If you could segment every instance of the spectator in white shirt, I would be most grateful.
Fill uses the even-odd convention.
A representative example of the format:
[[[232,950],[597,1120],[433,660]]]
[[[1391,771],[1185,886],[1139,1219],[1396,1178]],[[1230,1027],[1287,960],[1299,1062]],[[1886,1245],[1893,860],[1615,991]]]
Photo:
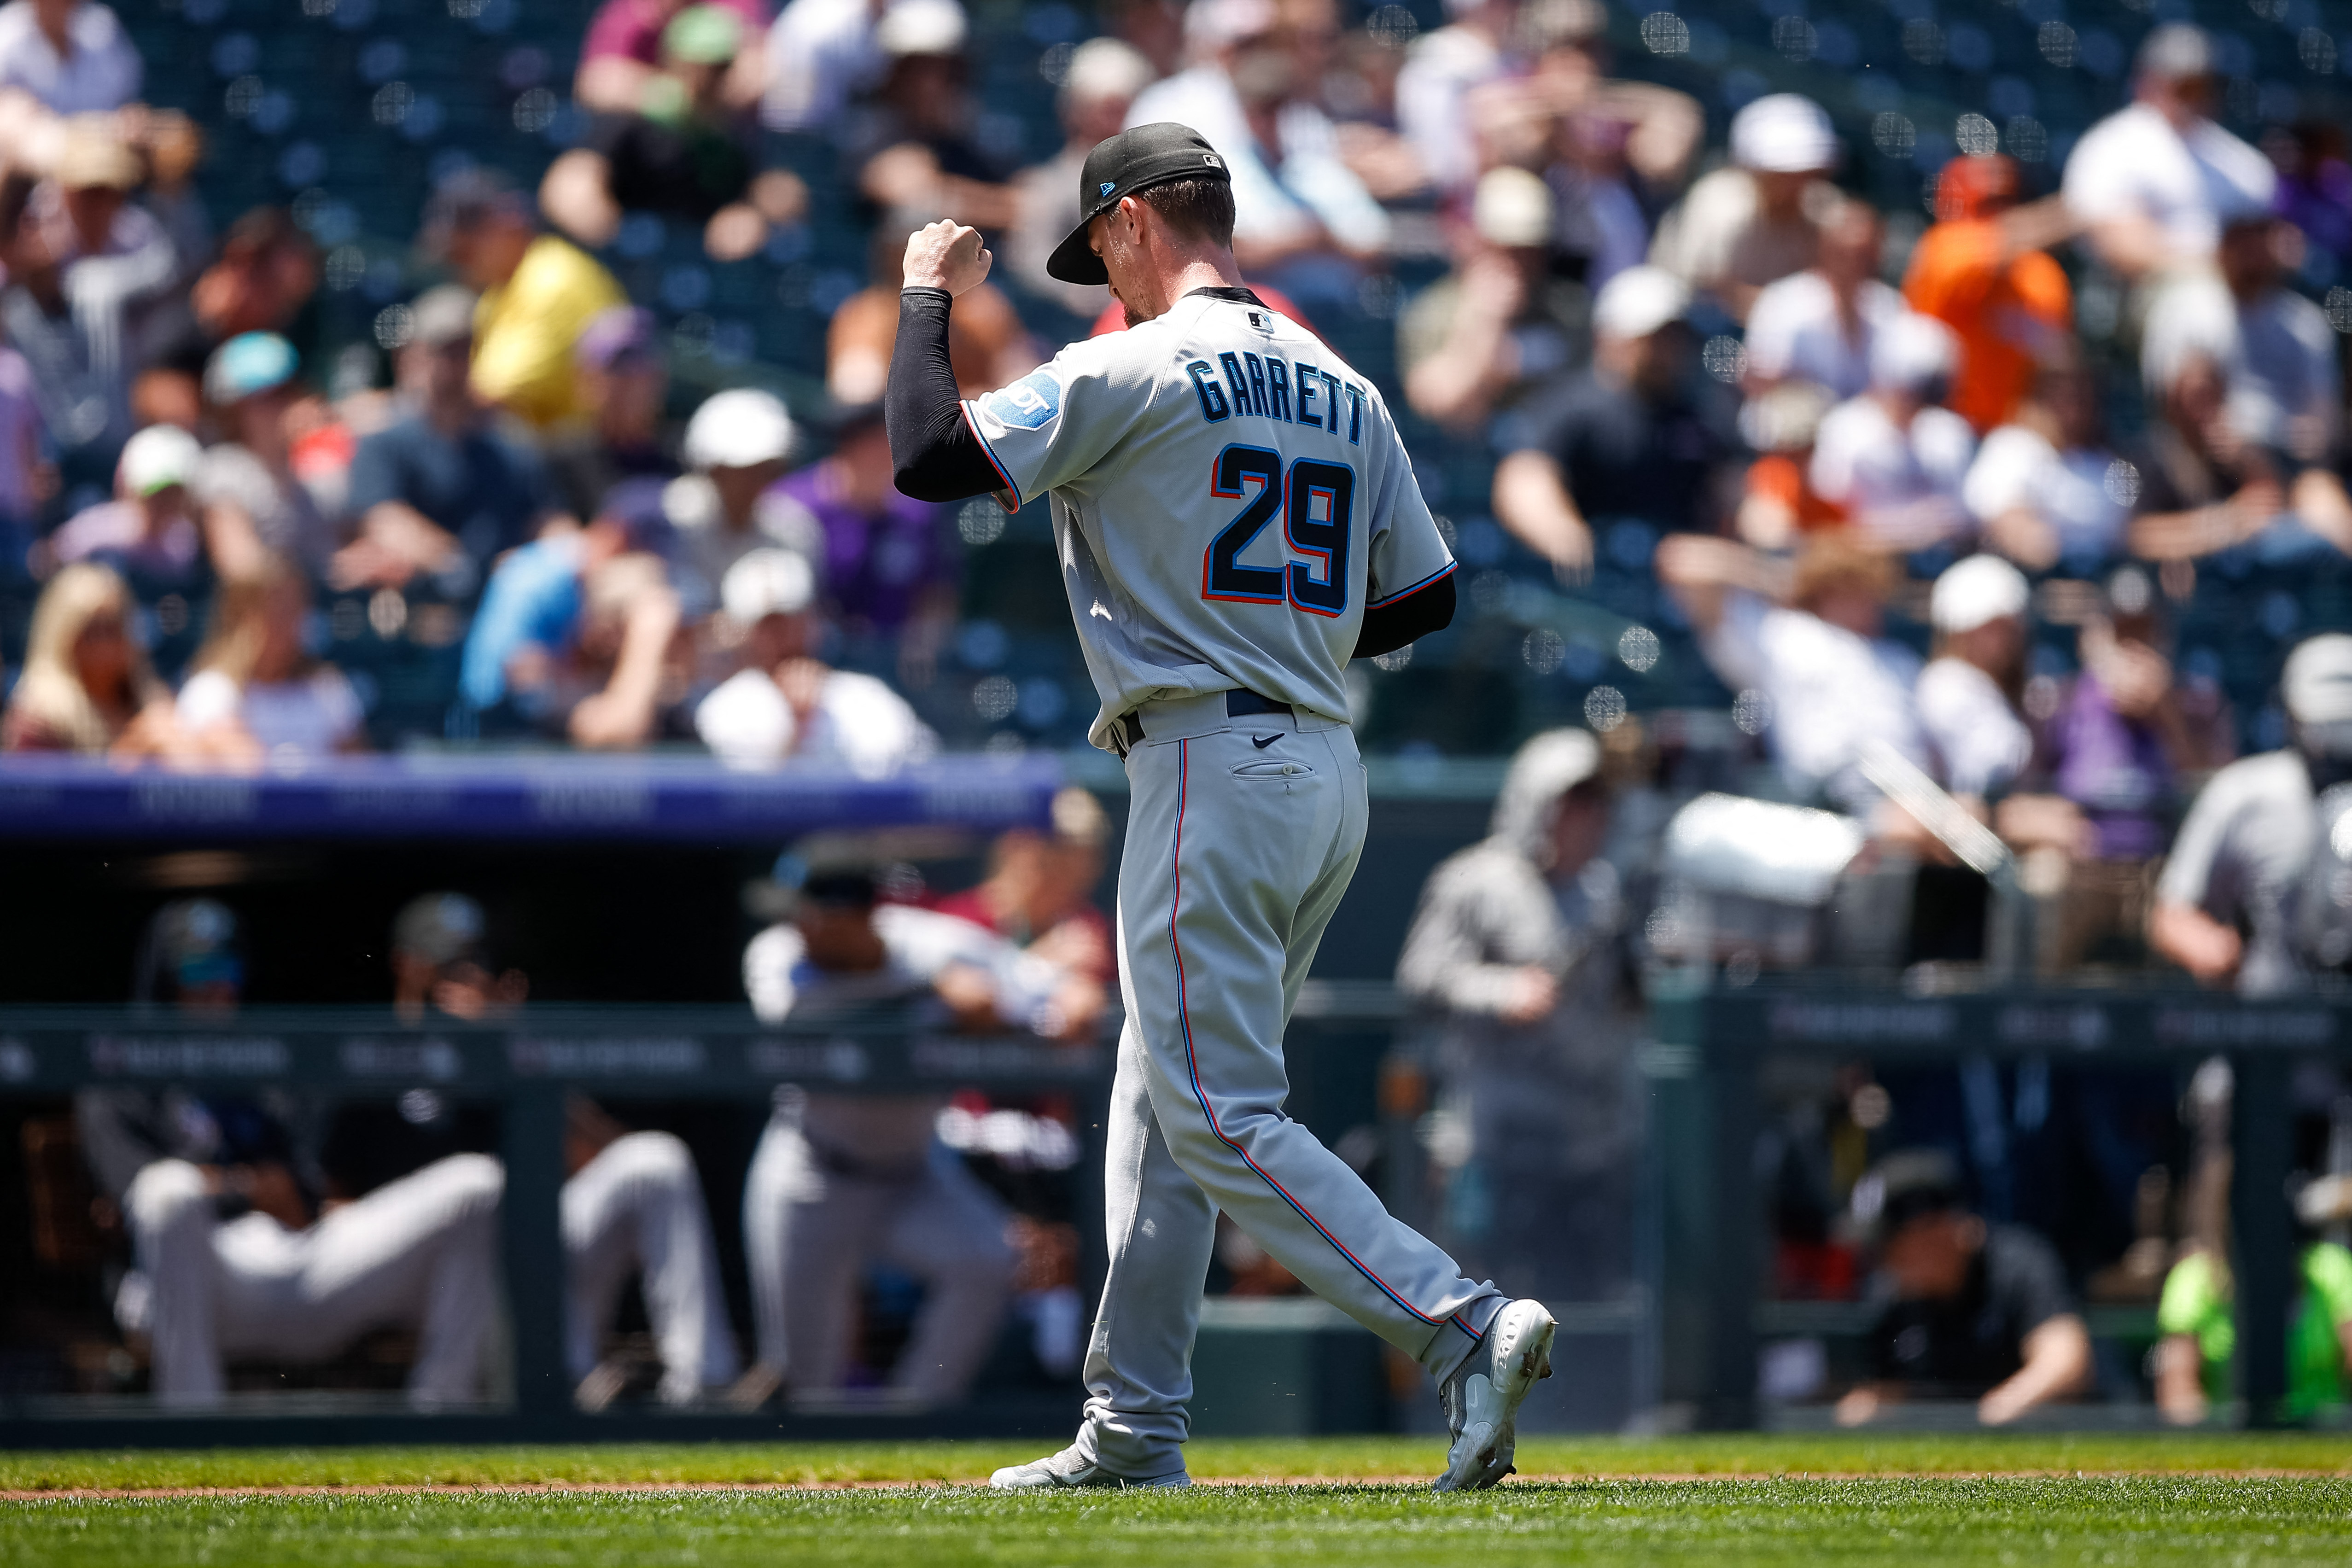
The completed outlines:
[[[1944,324],[1924,316],[1904,315],[1888,321],[1875,335],[1871,356],[1871,388],[1825,416],[1817,436],[1810,474],[1813,490],[1826,502],[1841,507],[1857,528],[1883,547],[1913,549],[1964,531],[1968,522],[1959,494],[1975,446],[1974,433],[1964,418],[1941,406],[1958,360],[1958,340]]]
[[[2137,473],[2108,447],[2097,382],[2072,343],[2037,368],[2032,392],[2011,421],[1987,434],[1968,471],[1961,497],[1989,548],[2032,570],[2046,570],[2064,560],[2070,572],[2086,576],[2123,549],[2137,485]]]
[[[1750,398],[1786,380],[1814,382],[1840,401],[1859,395],[1869,387],[1872,346],[1883,325],[1906,312],[1900,293],[1879,278],[1884,225],[1876,210],[1862,201],[1845,201],[1822,225],[1815,265],[1767,286],[1758,294],[1748,318],[1746,387]]]
[[[2325,466],[2336,454],[2342,424],[2341,382],[2336,336],[2323,309],[2283,282],[2303,252],[2304,237],[2291,224],[2265,214],[2248,214],[2226,225],[2217,254],[2219,273],[2176,280],[2162,290],[2150,309],[2142,341],[2143,375],[2150,389],[2168,387],[2191,355],[2210,357],[2228,380],[2228,413],[2231,425],[2243,438],[2284,454],[2298,466]]]
[[[214,604],[212,629],[178,697],[177,716],[184,733],[203,743],[210,757],[234,767],[300,765],[336,753],[365,749],[361,700],[349,681],[335,667],[311,658],[303,639],[310,601],[306,579],[281,560],[269,557],[257,570],[224,581]]]
[[[1441,195],[1465,195],[1479,175],[1481,158],[1467,99],[1473,89],[1507,73],[1511,64],[1508,45],[1521,9],[1517,0],[1446,0],[1449,23],[1414,42],[1396,79],[1396,110],[1399,128]]]
[[[1817,538],[1791,567],[1729,540],[1696,534],[1671,534],[1658,545],[1654,570],[1700,634],[1702,652],[1727,685],[1759,697],[1769,717],[1768,740],[1789,790],[1799,800],[1823,800],[1859,817],[1877,816],[1882,798],[1857,766],[1864,743],[1881,738],[1917,763],[1927,760],[1912,695],[1920,666],[1916,653],[1884,636],[1883,613],[1894,574],[1885,555],[1849,538],[1832,535]]]
[[[1391,236],[1389,218],[1341,156],[1335,128],[1311,97],[1317,82],[1301,63],[1318,51],[1319,36],[1303,26],[1286,30],[1270,0],[1199,0],[1192,13],[1204,18],[1196,33],[1203,62],[1152,86],[1137,98],[1126,117],[1129,127],[1170,120],[1193,127],[1227,161],[1236,211],[1234,252],[1244,273],[1311,307],[1315,302],[1353,301],[1362,264],[1386,252]]]
[[[1947,788],[1958,795],[1983,798],[2000,792],[2016,780],[2033,758],[2033,735],[2018,709],[2016,696],[2022,685],[2030,589],[2021,572],[1997,555],[1979,554],[1958,562],[1938,576],[1931,595],[1930,615],[1937,637],[1937,655],[1920,674],[1916,694],[1919,721]]]
[[[733,767],[771,767],[788,762],[844,768],[866,778],[880,778],[935,753],[937,738],[899,695],[875,677],[833,669],[814,656],[824,629],[814,607],[815,577],[803,556],[782,549],[761,549],[741,558],[726,574],[720,595],[728,632],[740,637],[740,669],[703,698],[695,714],[696,731],[711,750]]]
[[[2074,215],[2086,225],[2093,251],[2108,266],[2129,280],[2210,267],[2225,225],[2233,217],[2268,210],[2274,192],[2276,173],[2263,153],[2211,121],[2218,77],[2210,39],[2195,26],[2175,22],[2154,29],[2142,44],[2136,67],[2135,103],[2096,124],[2079,141],[2063,171],[2063,194]]]
[[[821,131],[837,129],[844,111],[857,96],[879,85],[890,60],[879,39],[879,23],[889,6],[885,0],[792,0],[771,27],[767,41],[769,81],[761,109],[761,120],[772,130]]]
[[[23,90],[59,115],[110,111],[136,99],[142,88],[143,64],[112,10],[94,0],[11,0],[0,8],[0,88]]]

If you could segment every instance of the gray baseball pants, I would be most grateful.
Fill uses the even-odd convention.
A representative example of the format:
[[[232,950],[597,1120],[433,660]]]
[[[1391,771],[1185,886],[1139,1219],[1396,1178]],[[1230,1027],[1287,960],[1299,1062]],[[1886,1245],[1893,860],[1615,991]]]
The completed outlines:
[[[759,1360],[784,1376],[796,1396],[824,1396],[841,1388],[849,1359],[860,1279],[870,1261],[884,1260],[920,1280],[927,1289],[909,1340],[893,1370],[890,1385],[911,1402],[933,1406],[961,1399],[997,1339],[1015,1260],[1003,1237],[1006,1217],[1001,1203],[948,1150],[934,1144],[919,1165],[898,1174],[856,1175],[831,1168],[790,1114],[780,1111],[763,1133],[746,1179],[744,1205],[746,1252],[754,1302]]]
[[[617,1138],[562,1185],[559,1210],[569,1272],[566,1331],[566,1363],[575,1384],[592,1370],[628,1278],[641,1270],[641,1295],[664,1369],[657,1395],[665,1404],[690,1404],[708,1387],[730,1384],[740,1370],[725,1306],[708,1210],[690,1153],[681,1140],[667,1133],[646,1130]]]
[[[125,1208],[141,1271],[150,1289],[125,1326],[151,1335],[152,1387],[163,1404],[200,1406],[218,1404],[226,1392],[224,1357],[253,1356],[299,1364],[331,1359],[372,1328],[413,1326],[418,1347],[408,1382],[409,1399],[422,1407],[458,1405],[479,1399],[483,1356],[498,1315],[497,1241],[503,1173],[495,1159],[469,1153],[446,1157],[329,1212],[300,1231],[256,1212],[220,1222],[202,1169],[176,1158],[155,1161],[140,1171],[125,1196]]]
[[[1228,717],[1223,695],[1150,705],[1139,714],[1145,738],[1125,758],[1132,801],[1118,893],[1125,1016],[1108,1122],[1106,1199],[1109,1270],[1084,1369],[1088,1394],[1078,1451],[1114,1473],[1148,1478],[1181,1469],[1192,1383],[1189,1366],[1219,1209],[1306,1285],[1443,1379],[1475,1348],[1506,1298],[1491,1284],[1469,1281],[1441,1249],[1391,1216],[1363,1180],[1304,1127],[1287,1118],[1283,1034],[1320,939],[1348,885],[1363,846],[1368,811],[1364,768],[1347,725],[1299,714]]]

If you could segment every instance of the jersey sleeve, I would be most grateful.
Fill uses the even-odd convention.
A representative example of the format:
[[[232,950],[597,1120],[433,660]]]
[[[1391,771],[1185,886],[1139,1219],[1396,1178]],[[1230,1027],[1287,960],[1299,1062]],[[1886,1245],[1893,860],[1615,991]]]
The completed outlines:
[[[1395,601],[1444,577],[1454,570],[1455,563],[1423,497],[1402,444],[1387,426],[1388,449],[1366,524],[1370,545],[1365,601],[1368,607]],[[1383,409],[1382,423],[1389,425]]]
[[[1002,483],[998,499],[1011,510],[1088,472],[1145,413],[1158,386],[1157,363],[1126,332],[1070,346],[1044,366],[1007,386],[963,403],[964,415]]]

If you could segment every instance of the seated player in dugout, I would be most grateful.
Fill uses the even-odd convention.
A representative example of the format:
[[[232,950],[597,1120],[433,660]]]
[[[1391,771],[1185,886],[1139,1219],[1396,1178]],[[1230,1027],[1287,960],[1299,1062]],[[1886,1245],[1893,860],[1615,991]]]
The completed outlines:
[[[567,1093],[559,1216],[568,1272],[564,1353],[578,1406],[602,1410],[641,1381],[638,1361],[609,1336],[625,1286],[636,1278],[658,1367],[653,1396],[670,1406],[696,1406],[733,1383],[741,1369],[725,1305],[709,1209],[692,1154],[684,1140],[667,1131],[633,1129],[587,1096]],[[440,890],[414,898],[395,916],[389,947],[396,1011],[413,1024],[431,1013],[473,1024],[511,1016],[530,994],[527,974],[493,962],[489,919],[480,904],[464,893]],[[441,1097],[424,1089],[403,1097],[399,1119],[409,1119]],[[398,1127],[378,1119],[376,1140],[399,1145]]]
[[[1839,1400],[1835,1417],[1844,1427],[1866,1424],[1903,1399],[1974,1398],[1980,1423],[2003,1426],[2046,1404],[2081,1395],[2091,1385],[2093,1364],[2089,1336],[2065,1282],[2062,1264],[2048,1242],[2023,1228],[1989,1223],[1965,1205],[1956,1167],[1941,1152],[1920,1150],[1891,1155],[1856,1186],[1855,1209],[1871,1232],[1886,1301],[1870,1342],[1871,1376]]]

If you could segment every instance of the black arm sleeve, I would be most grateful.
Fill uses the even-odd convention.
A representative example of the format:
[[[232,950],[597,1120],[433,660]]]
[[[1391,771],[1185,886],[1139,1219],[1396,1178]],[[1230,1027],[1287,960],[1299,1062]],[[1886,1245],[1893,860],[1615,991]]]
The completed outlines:
[[[1455,589],[1451,573],[1403,597],[1367,609],[1352,658],[1365,658],[1391,652],[1450,624],[1455,607]]]
[[[944,288],[910,287],[902,291],[900,318],[885,392],[885,413],[898,489],[911,499],[948,502],[997,491],[1003,484],[964,418],[950,357],[948,330],[951,297]]]

